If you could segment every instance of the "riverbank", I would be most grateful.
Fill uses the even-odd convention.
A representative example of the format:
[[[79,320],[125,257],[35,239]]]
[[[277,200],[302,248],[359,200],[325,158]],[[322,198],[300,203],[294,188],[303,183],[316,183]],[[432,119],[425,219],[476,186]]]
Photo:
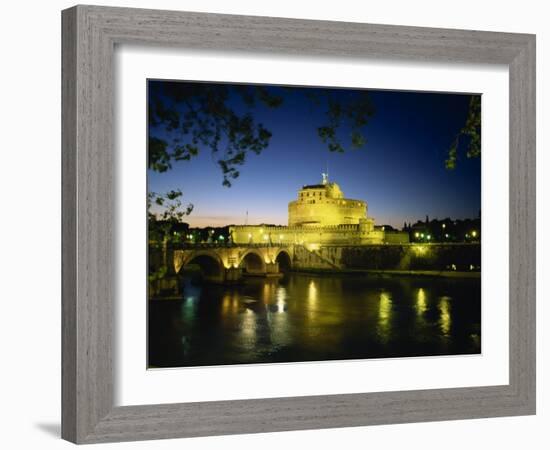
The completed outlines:
[[[448,271],[426,270],[384,270],[362,269],[316,269],[306,269],[292,270],[296,273],[305,273],[323,275],[370,275],[380,277],[407,276],[414,277],[425,277],[448,278],[464,278],[477,279],[481,278],[481,271]]]

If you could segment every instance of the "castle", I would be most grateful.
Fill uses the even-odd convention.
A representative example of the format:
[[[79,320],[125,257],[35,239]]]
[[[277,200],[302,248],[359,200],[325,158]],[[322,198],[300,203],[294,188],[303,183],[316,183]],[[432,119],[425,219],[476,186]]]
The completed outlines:
[[[337,183],[329,182],[327,173],[323,175],[321,184],[303,186],[299,192],[297,200],[291,201],[288,206],[288,226],[258,225],[249,225],[231,226],[229,231],[233,242],[237,244],[295,244],[304,245],[312,249],[318,248],[322,245],[347,245],[380,244],[387,242],[389,237],[382,228],[375,228],[374,219],[368,216],[368,207],[365,201],[345,198],[342,191]],[[408,240],[408,235],[402,234],[398,239]],[[393,242],[397,236],[392,236]]]

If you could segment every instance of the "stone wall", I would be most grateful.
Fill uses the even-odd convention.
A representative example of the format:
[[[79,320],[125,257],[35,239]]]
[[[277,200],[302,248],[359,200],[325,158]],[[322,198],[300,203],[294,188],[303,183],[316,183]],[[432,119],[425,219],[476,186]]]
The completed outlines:
[[[296,246],[294,250],[294,257],[292,263],[292,270],[308,270],[312,269],[333,270],[340,270],[341,247],[323,247],[318,250],[309,250],[303,246]]]
[[[434,270],[438,271],[451,270],[463,271],[480,270],[481,266],[481,248],[479,243],[475,244],[416,244],[394,245],[349,246],[340,248],[340,262],[342,269],[389,270]]]
[[[290,202],[288,206],[288,226],[329,226],[345,224],[357,224],[363,219],[367,219],[367,205],[364,201],[352,199],[346,199],[338,184],[334,183],[329,183],[325,177],[322,184],[305,186],[299,191],[297,200]]]
[[[345,224],[358,224],[360,220],[367,217],[367,207],[365,202],[357,200],[347,199],[315,198],[305,200],[299,200],[290,202],[288,206],[288,214],[289,226],[303,226],[316,225],[321,226]]]
[[[398,231],[384,231],[384,243],[389,244],[408,244],[410,241],[408,232]]]
[[[263,226],[259,225],[241,226],[230,226],[231,241],[236,244],[261,244],[272,245],[283,244],[287,245],[292,244],[312,246],[331,245],[356,245],[376,243],[382,243],[384,239],[384,231],[375,230],[371,221],[365,219],[359,224],[353,224],[317,227],[288,226]]]

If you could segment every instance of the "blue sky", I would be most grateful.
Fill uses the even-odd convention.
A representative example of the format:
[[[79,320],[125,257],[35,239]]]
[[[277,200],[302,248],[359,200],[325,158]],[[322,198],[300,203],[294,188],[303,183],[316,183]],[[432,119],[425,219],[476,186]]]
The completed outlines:
[[[284,89],[271,87],[272,92],[283,95],[283,105],[273,109],[258,105],[250,111],[256,121],[263,123],[273,134],[269,145],[260,155],[251,154],[240,170],[240,175],[229,188],[222,186],[222,174],[208,148],[201,148],[198,156],[188,161],[175,162],[171,170],[163,173],[148,171],[149,191],[160,192],[178,188],[184,192],[184,202],[194,204],[194,211],[185,219],[193,226],[218,226],[244,223],[248,210],[248,224],[263,223],[287,224],[287,202],[294,200],[301,185],[318,183],[328,164],[330,180],[339,183],[346,197],[364,200],[368,203],[369,215],[374,217],[377,223],[401,227],[404,221],[413,222],[428,215],[432,218],[476,218],[481,206],[481,158],[469,159],[461,153],[456,170],[447,170],[444,163],[448,149],[457,132],[465,123],[470,97],[466,95],[369,90],[376,112],[362,131],[368,141],[363,148],[332,154],[317,136],[317,127],[326,122],[325,107],[312,105],[303,94],[306,88]],[[161,128],[150,126],[149,133],[159,137],[165,137]],[[346,101],[346,90],[333,90],[332,94]],[[343,127],[340,131],[341,139],[346,140],[350,130]],[[245,108],[238,101],[230,99],[236,109]],[[156,80],[148,83],[175,83]],[[157,92],[150,88],[150,96]]]

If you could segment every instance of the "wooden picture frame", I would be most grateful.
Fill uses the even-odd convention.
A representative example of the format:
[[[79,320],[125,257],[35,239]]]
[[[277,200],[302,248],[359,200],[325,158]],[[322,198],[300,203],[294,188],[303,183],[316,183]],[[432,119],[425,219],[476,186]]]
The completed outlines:
[[[76,443],[87,443],[247,433],[535,414],[535,39],[534,35],[318,21],[88,6],[76,6],[62,12],[62,205],[63,209],[62,286],[62,437]],[[509,385],[245,400],[113,407],[113,323],[114,287],[113,164],[114,156],[113,121],[113,55],[116,44],[149,44],[158,46],[335,57],[404,59],[420,61],[504,64],[509,67],[510,107],[510,172]]]

